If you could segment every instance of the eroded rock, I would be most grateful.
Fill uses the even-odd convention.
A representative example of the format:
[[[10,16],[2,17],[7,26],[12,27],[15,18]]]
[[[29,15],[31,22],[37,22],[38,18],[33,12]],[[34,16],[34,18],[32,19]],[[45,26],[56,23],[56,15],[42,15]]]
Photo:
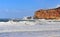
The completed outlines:
[[[60,7],[57,8],[44,10],[42,9],[35,12],[34,17],[36,19],[60,19]]]

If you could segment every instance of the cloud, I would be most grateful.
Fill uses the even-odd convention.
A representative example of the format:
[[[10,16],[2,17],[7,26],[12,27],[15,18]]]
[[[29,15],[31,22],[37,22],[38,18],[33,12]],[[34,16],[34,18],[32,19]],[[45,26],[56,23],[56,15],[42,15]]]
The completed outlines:
[[[56,8],[59,7],[60,7],[60,5],[57,5]]]

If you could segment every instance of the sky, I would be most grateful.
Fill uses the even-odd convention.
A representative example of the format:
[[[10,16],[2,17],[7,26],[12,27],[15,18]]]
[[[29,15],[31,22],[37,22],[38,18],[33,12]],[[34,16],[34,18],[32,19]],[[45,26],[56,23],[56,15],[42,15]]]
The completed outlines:
[[[33,16],[35,11],[39,10],[40,9],[44,9],[53,8],[59,6],[60,6],[60,0],[0,0],[0,18],[21,18],[27,16]]]

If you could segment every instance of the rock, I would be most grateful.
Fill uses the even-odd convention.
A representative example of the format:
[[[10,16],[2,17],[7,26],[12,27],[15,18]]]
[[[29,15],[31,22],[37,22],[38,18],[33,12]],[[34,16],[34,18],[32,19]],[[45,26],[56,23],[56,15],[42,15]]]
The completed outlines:
[[[60,7],[57,8],[44,10],[43,9],[36,11],[34,15],[34,19],[60,19]]]

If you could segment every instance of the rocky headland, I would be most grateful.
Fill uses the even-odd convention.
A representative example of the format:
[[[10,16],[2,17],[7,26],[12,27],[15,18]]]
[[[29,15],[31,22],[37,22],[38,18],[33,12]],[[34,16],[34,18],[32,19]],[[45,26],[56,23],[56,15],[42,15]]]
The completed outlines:
[[[44,10],[46,9],[41,9],[36,11],[34,15],[34,19],[60,19],[60,7],[57,8],[49,9]]]

